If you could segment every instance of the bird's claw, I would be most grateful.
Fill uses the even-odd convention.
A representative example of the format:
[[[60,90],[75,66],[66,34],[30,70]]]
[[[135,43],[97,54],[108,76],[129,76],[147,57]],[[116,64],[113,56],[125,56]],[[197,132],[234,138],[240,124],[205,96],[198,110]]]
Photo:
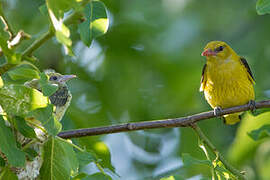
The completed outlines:
[[[248,103],[248,105],[250,109],[251,112],[254,113],[255,113],[256,108],[256,104],[254,100],[250,100]]]
[[[222,109],[221,107],[215,107],[214,110],[214,115],[217,117],[221,117]]]

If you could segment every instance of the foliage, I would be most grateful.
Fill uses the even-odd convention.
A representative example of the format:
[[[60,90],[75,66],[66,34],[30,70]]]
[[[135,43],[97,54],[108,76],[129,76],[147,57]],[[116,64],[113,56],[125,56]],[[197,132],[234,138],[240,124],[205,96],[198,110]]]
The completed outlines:
[[[3,0],[0,4],[0,16],[6,18],[8,25],[1,18],[0,35],[0,103],[1,107],[0,126],[1,131],[0,146],[1,153],[0,162],[1,171],[0,179],[18,179],[13,168],[22,169],[41,156],[43,161],[39,175],[40,179],[159,179],[168,180],[186,179],[192,177],[199,179],[208,179],[212,176],[221,179],[235,178],[201,141],[198,146],[193,130],[187,128],[167,129],[118,134],[69,140],[65,140],[55,136],[62,130],[108,125],[136,121],[170,118],[184,116],[209,109],[202,97],[198,92],[201,69],[204,63],[199,61],[202,48],[209,40],[223,39],[247,59],[255,76],[257,99],[269,98],[269,47],[269,43],[266,39],[270,25],[268,16],[257,16],[270,13],[270,0],[258,0],[256,5],[251,1],[222,1],[217,4],[210,0],[206,0],[202,6],[196,1],[156,1],[152,0],[140,1],[60,0],[40,0],[36,1]],[[269,114],[266,110],[255,117],[249,114],[244,115],[238,128],[225,126],[217,119],[208,120],[201,123],[202,128],[217,147],[237,168],[246,170],[248,179],[270,179],[269,140]],[[47,98],[57,90],[58,86],[50,84],[44,70],[52,67],[62,73],[76,74],[79,78],[68,85],[73,97],[72,102],[61,123],[53,116],[54,107]],[[10,44],[21,29],[33,36],[29,40],[22,38],[14,47]],[[35,78],[40,85],[41,91],[24,85]],[[39,130],[46,137],[44,141],[40,142]],[[41,151],[36,150],[37,145]]]
[[[28,175],[26,178],[34,179],[38,174],[40,179],[69,179],[73,176],[77,176],[82,173],[81,170],[87,165],[92,162],[97,165],[100,172],[93,174],[84,173],[86,178],[90,178],[95,177],[100,178],[109,177],[114,173],[109,171],[105,171],[98,161],[94,154],[80,148],[69,141],[62,139],[56,136],[62,130],[62,125],[54,115],[54,107],[50,102],[48,97],[55,93],[59,86],[50,83],[46,74],[32,63],[33,57],[29,54],[27,48],[24,52],[16,51],[15,46],[11,46],[9,43],[14,40],[13,33],[6,20],[5,13],[2,8],[0,14],[3,25],[0,29],[1,36],[0,41],[1,50],[5,57],[1,66],[2,70],[0,94],[1,114],[0,118],[1,138],[0,140],[2,157],[1,179],[18,179],[10,167],[22,169],[16,172],[19,177],[25,176],[20,171],[32,172],[39,171],[39,169],[27,170],[27,163],[42,163],[39,173],[32,177]],[[39,6],[43,14],[47,14],[52,26],[48,31],[49,35],[55,35],[56,39],[66,48],[67,54],[72,55],[72,41],[70,38],[70,30],[67,25],[71,23],[76,24],[82,35],[81,39],[89,45],[93,39],[107,32],[108,20],[105,5],[99,1],[85,1],[81,2],[75,1],[68,2],[60,0],[56,1],[47,0],[44,5]],[[71,13],[69,20],[63,21],[65,13]],[[46,138],[42,140],[37,130],[41,131]],[[42,37],[34,42],[43,41],[47,39]],[[31,149],[32,144],[39,147],[39,149]],[[32,51],[38,47],[39,45],[32,45]],[[36,157],[42,157],[43,161],[38,161]],[[8,64],[13,64],[8,68],[3,68]],[[37,141],[41,141],[41,145],[37,145]],[[27,82],[33,79],[37,79],[35,81]],[[81,22],[84,25],[78,26]],[[18,136],[16,131],[20,132]],[[81,21],[85,17],[84,22]]]

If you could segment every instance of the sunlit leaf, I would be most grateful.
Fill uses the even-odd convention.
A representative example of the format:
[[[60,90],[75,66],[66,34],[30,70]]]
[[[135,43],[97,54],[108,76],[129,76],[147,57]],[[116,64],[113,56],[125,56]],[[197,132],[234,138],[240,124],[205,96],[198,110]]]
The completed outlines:
[[[108,29],[109,23],[109,19],[108,19],[105,5],[100,1],[91,1],[90,3],[85,6],[84,12],[86,19],[87,20],[80,24],[79,23],[79,28],[81,40],[83,41],[85,45],[90,46],[93,39],[98,37],[106,33]]]
[[[35,138],[36,136],[35,132],[33,128],[27,125],[26,121],[24,120],[25,119],[18,116],[16,116],[13,118],[15,127],[23,136],[30,138]]]
[[[13,166],[17,167],[20,166],[20,167],[24,166],[25,162],[25,153],[18,149],[15,138],[13,134],[11,129],[5,125],[5,122],[2,116],[0,116],[0,150],[5,154],[7,158],[9,163]]]
[[[269,14],[270,12],[270,0],[258,0],[256,4],[256,9],[258,14],[260,15]]]
[[[47,130],[48,134],[55,136],[56,135],[61,131],[62,127],[61,123],[54,117],[53,110],[53,106],[54,105],[50,104],[48,106],[44,108],[40,108],[33,111],[28,114],[28,118],[29,117],[33,118],[41,122],[42,126]]]
[[[77,159],[74,151],[72,146],[69,144],[57,138],[49,137],[49,138],[45,144],[44,143],[42,156],[43,158],[43,162],[42,166],[40,170],[40,179],[43,180],[52,180],[65,179],[69,179],[71,175],[73,172],[77,172],[78,166]]]
[[[7,85],[0,88],[0,105],[2,106],[3,110],[9,114],[20,116],[24,116],[28,114],[31,111],[38,108],[46,107],[49,101],[47,97],[43,96],[43,94],[37,90],[21,85],[16,85],[10,84],[12,85]]]
[[[258,129],[252,131],[247,134],[252,138],[252,139],[256,141],[270,136],[270,124],[265,124],[267,125],[264,125]]]
[[[0,88],[4,86],[4,83],[1,76],[0,77]]]
[[[79,5],[76,0],[68,0],[70,1],[62,0],[57,0],[59,1],[51,0],[47,0],[46,3],[48,11],[49,16],[55,30],[56,39],[64,46],[67,54],[71,56],[73,56],[73,53],[71,47],[72,42],[70,38],[70,31],[68,27],[63,23],[63,17],[64,13],[72,8],[76,8],[75,9],[79,7]]]
[[[170,177],[166,177],[159,179],[162,180],[175,180],[174,176],[168,176]]]

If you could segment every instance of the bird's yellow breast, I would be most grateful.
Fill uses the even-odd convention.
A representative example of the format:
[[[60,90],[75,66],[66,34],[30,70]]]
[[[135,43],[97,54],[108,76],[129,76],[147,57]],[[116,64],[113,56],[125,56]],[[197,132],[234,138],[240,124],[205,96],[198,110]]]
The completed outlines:
[[[207,63],[205,75],[205,80],[204,91],[205,97],[208,102],[212,108],[217,107],[226,108],[234,106],[246,104],[250,100],[254,100],[254,94],[253,83],[249,78],[249,76],[244,66],[243,66],[240,61],[228,60],[221,63],[211,62]]]

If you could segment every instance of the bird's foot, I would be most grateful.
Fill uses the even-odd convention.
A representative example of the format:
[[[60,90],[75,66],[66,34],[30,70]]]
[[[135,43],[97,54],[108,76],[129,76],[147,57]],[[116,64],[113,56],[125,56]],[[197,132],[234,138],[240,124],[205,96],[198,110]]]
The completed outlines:
[[[256,104],[254,100],[250,100],[248,103],[248,105],[252,114],[255,113],[256,108]]]
[[[218,106],[219,107],[215,107],[214,110],[214,115],[217,117],[221,117],[222,109],[222,108]]]
[[[221,114],[222,112],[222,108],[220,107],[215,107],[214,110],[214,114],[216,117],[221,119],[224,123],[225,124],[226,124],[225,119]]]

